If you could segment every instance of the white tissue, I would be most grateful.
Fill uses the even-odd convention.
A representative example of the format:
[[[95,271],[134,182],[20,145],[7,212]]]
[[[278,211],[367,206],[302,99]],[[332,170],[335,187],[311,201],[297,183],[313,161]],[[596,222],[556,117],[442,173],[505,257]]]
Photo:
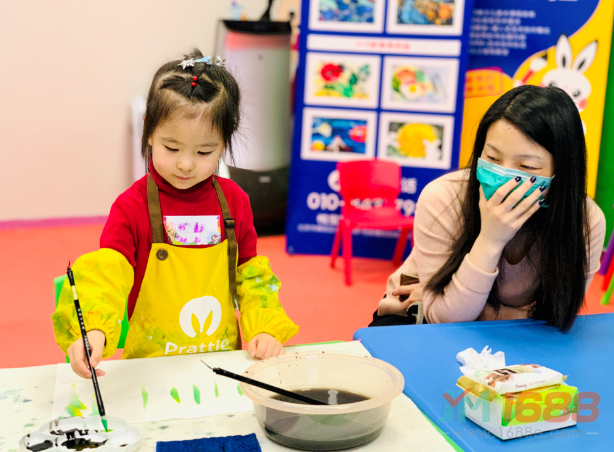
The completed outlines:
[[[499,351],[494,354],[491,354],[491,350],[488,345],[484,347],[481,353],[478,354],[476,350],[472,348],[467,349],[458,353],[456,357],[457,361],[463,365],[459,368],[464,375],[471,373],[476,369],[495,369],[505,367],[505,356],[503,352]]]

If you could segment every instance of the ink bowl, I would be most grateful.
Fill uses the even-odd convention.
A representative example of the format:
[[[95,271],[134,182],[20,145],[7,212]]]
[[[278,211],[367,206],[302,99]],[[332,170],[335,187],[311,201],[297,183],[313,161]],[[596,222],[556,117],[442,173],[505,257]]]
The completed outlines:
[[[308,352],[280,356],[262,361],[253,365],[244,372],[244,376],[291,391],[297,392],[329,403],[339,402],[331,405],[310,405],[292,402],[269,391],[240,382],[243,393],[252,400],[257,421],[266,434],[271,440],[291,448],[311,451],[347,449],[360,446],[377,438],[385,426],[392,402],[403,391],[404,379],[400,371],[391,365],[376,358],[346,353]]]
[[[23,437],[20,442],[20,452],[70,452],[82,450],[101,452],[134,452],[141,446],[141,432],[134,427],[130,426],[123,420],[119,418],[107,416],[109,431],[105,432],[99,416],[90,416],[86,417],[74,417],[57,419],[45,424],[38,430]]]

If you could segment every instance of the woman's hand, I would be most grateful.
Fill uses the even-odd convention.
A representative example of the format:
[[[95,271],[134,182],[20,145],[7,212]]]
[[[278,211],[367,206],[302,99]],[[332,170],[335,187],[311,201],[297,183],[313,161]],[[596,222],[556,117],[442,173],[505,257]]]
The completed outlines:
[[[416,301],[422,301],[422,296],[421,285],[418,283],[402,286],[400,286],[393,291],[392,290],[392,295],[399,297],[403,295],[407,295],[408,297],[406,300],[402,301],[399,309],[406,312],[410,305]]]
[[[284,353],[284,349],[281,343],[271,335],[267,333],[260,333],[253,337],[248,344],[248,351],[252,357],[259,359],[266,359],[271,357],[283,355]]]
[[[522,226],[541,206],[539,199],[544,193],[541,187],[537,189],[521,202],[522,197],[526,194],[533,185],[535,178],[528,179],[519,186],[520,179],[516,178],[509,181],[498,189],[488,201],[486,199],[481,186],[479,190],[480,194],[479,206],[481,219],[481,229],[472,249],[469,253],[469,257],[473,264],[484,271],[491,273],[495,271],[501,254],[507,243],[512,239]],[[511,191],[514,187],[519,187],[512,192]]]
[[[481,228],[480,235],[489,242],[499,246],[502,250],[522,226],[541,206],[539,199],[543,194],[543,190],[539,187],[525,199],[520,201],[533,185],[535,179],[534,177],[519,185],[520,178],[512,179],[498,189],[488,201],[485,197],[481,186],[480,189],[480,200],[479,204],[481,219]],[[519,187],[510,193],[511,189]]]
[[[81,337],[72,343],[67,350],[67,354],[69,358],[71,366],[74,372],[83,378],[91,379],[92,375],[88,367],[84,343]],[[90,346],[91,354],[90,363],[93,369],[99,364],[102,359],[102,355],[106,340],[104,333],[99,330],[92,330],[87,333],[88,341]],[[104,371],[100,369],[96,369],[96,375],[100,377],[105,375]]]

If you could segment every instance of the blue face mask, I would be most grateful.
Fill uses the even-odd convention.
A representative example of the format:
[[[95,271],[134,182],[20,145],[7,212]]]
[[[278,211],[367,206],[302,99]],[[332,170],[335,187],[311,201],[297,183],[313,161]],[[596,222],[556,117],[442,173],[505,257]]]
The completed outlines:
[[[549,178],[538,176],[518,170],[510,169],[488,162],[478,157],[477,172],[477,178],[481,185],[484,193],[488,201],[500,187],[509,181],[517,177],[521,177],[521,181],[518,186],[524,181],[533,177],[537,177],[533,185],[524,196],[523,199],[530,195],[532,192],[542,186],[548,188],[554,176]],[[545,204],[541,207],[547,207]]]

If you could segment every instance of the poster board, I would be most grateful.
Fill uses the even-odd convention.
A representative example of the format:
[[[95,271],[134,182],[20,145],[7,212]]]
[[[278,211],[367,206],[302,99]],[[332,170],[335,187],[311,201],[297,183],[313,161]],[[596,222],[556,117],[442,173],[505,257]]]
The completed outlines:
[[[472,15],[469,64],[466,83],[460,165],[465,165],[470,156],[479,121],[485,112],[500,95],[516,86],[527,84],[560,87],[568,92],[578,107],[584,124],[587,148],[588,182],[587,189],[590,196],[594,198],[597,174],[614,11],[614,2],[610,0],[563,1],[559,0],[475,0]]]
[[[340,217],[339,177],[335,167],[338,161],[377,159],[396,161],[402,168],[401,193],[396,206],[405,217],[413,215],[419,194],[427,183],[458,166],[463,105],[464,75],[467,65],[470,13],[473,0],[303,0],[301,8],[301,26],[299,38],[299,62],[297,71],[292,152],[286,232],[288,253],[329,254]],[[354,230],[353,250],[355,256],[391,258],[398,231]],[[371,200],[360,200],[362,206],[371,206]]]

